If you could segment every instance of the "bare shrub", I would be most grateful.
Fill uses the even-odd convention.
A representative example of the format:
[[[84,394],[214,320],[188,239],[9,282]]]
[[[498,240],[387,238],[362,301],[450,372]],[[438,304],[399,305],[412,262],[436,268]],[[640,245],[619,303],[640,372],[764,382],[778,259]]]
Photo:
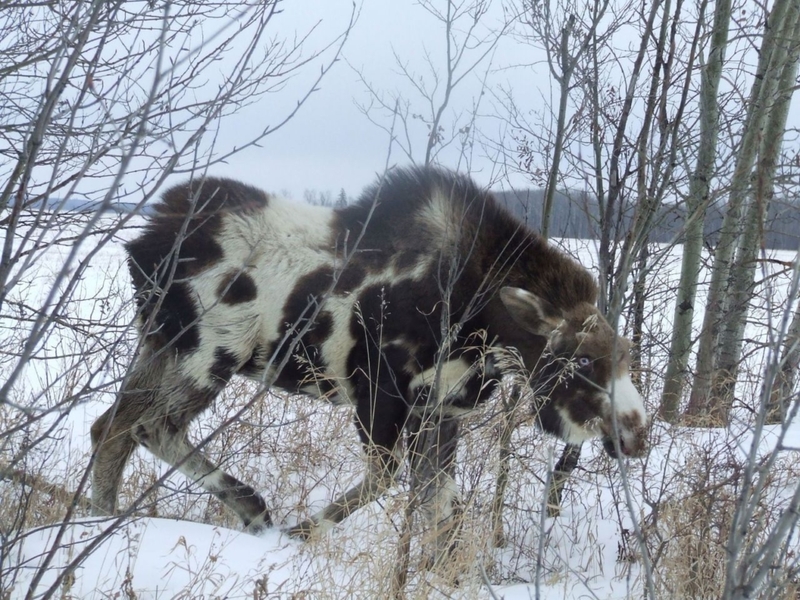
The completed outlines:
[[[663,495],[645,521],[645,538],[655,569],[657,590],[666,597],[719,598],[724,596],[726,588],[726,571],[730,559],[729,536],[734,523],[734,514],[741,499],[742,485],[747,464],[747,450],[748,434],[741,436],[726,434],[724,430],[708,429],[703,436],[692,430],[678,430],[672,434],[673,451],[667,457],[673,464],[665,469],[666,481]],[[789,492],[800,474],[800,463],[795,456],[787,454],[769,471],[757,500],[757,505],[745,535],[744,548],[754,550],[767,544],[780,511],[786,508],[789,500]],[[791,582],[792,570],[788,564],[773,564],[772,588],[777,589],[778,581]],[[777,598],[794,598],[793,587],[789,584]],[[769,456],[761,456],[762,465]]]

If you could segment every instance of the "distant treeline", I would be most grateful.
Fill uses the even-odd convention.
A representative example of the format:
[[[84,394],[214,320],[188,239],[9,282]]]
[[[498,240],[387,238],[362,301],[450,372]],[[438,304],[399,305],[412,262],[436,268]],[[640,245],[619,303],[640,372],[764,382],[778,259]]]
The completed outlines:
[[[599,239],[599,210],[594,196],[581,192],[566,194],[557,192],[554,201],[550,228],[552,237]],[[767,248],[797,250],[800,245],[800,201],[793,202],[783,198],[777,198],[770,204],[765,229]],[[499,192],[495,194],[502,202],[533,229],[538,230],[541,224],[543,189]],[[659,243],[669,242],[679,236],[686,218],[685,206],[667,205],[661,207],[654,222],[650,240]],[[101,207],[99,203],[79,198],[64,200],[58,198],[48,198],[45,210],[52,211],[57,209],[69,212],[94,213]],[[722,223],[725,206],[716,204],[710,207],[706,216],[704,231],[706,245],[713,247],[716,243]],[[622,206],[619,222],[619,237],[623,237],[630,227],[634,211],[633,205]],[[105,207],[104,212],[129,213],[137,206],[131,203],[118,203]],[[140,214],[149,215],[153,213],[151,204],[139,209]],[[30,210],[41,210],[42,201],[25,206]]]
[[[582,191],[568,194],[556,193],[552,210],[550,230],[552,237],[599,239],[599,211],[595,197]],[[790,201],[785,198],[775,198],[769,208],[765,228],[766,248],[796,250],[800,245],[800,201]],[[497,192],[496,196],[533,229],[538,230],[541,224],[543,189],[533,190]],[[664,243],[674,240],[681,232],[686,219],[686,209],[684,205],[663,205],[654,220],[650,241]],[[704,229],[705,245],[712,247],[716,244],[722,224],[725,204],[715,204],[708,209]],[[620,238],[629,230],[634,213],[634,206],[622,206],[619,222]],[[683,242],[679,236],[678,242]]]
[[[101,202],[78,197],[70,198],[49,197],[45,200],[39,199],[24,202],[24,209],[33,212],[44,210],[46,212],[93,213],[98,211],[119,214],[127,214],[137,209],[137,204],[125,202],[110,203],[104,206]],[[150,215],[154,213],[151,206],[146,205],[139,210],[139,214]],[[15,197],[12,197],[10,205],[14,207]]]

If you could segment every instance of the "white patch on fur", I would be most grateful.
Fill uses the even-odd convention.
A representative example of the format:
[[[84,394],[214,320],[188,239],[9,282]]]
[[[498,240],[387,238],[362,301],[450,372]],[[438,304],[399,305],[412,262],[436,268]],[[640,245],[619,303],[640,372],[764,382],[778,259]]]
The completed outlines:
[[[529,292],[521,288],[516,287],[512,288],[513,292],[519,299],[528,301],[532,301],[536,300],[536,296]]]
[[[181,361],[181,373],[203,388],[209,384],[208,365],[213,364],[215,348],[223,348],[245,362],[257,344],[268,345],[278,339],[285,302],[296,284],[299,276],[313,271],[322,266],[333,264],[333,254],[322,249],[329,247],[333,213],[331,209],[292,202],[272,197],[266,207],[254,213],[243,214],[229,213],[225,215],[217,241],[224,249],[224,259],[191,279],[198,314],[200,347]],[[221,304],[218,294],[220,283],[229,273],[238,271],[245,273],[253,279],[257,292],[254,300],[235,304]]]
[[[185,470],[182,466],[179,470],[198,484],[205,489],[211,491],[219,491],[224,489],[224,473],[218,469],[206,474],[201,474],[190,468]],[[186,465],[192,461],[187,461]]]
[[[463,395],[465,386],[471,376],[475,370],[475,366],[461,358],[444,362],[439,372],[436,366],[425,370],[415,376],[410,383],[409,388],[410,393],[415,394],[422,386],[431,386],[438,384],[437,389],[436,406],[440,405],[448,398],[459,397]],[[437,382],[437,372],[439,377]]]
[[[627,374],[622,377],[612,380],[608,388],[609,396],[612,400],[612,406],[617,415],[636,415],[639,417],[641,426],[645,424],[647,419],[643,400],[641,396],[628,375]]]
[[[430,503],[422,506],[428,526],[429,531],[436,531],[441,523],[448,521],[453,515],[455,502],[460,499],[460,491],[455,481],[450,475],[444,474],[439,474],[444,481],[437,489],[437,493],[430,499]]]
[[[638,425],[646,425],[646,414],[642,398],[627,374],[626,375],[613,381],[608,389],[608,401],[611,402],[611,394],[613,389],[614,399],[612,406],[617,416],[634,415],[638,417]],[[562,439],[569,443],[579,444],[601,436],[610,434],[612,429],[610,417],[603,423],[600,418],[581,424],[575,423],[570,420],[568,411],[559,409],[562,425]],[[626,438],[626,442],[633,443],[631,436],[634,432],[622,430],[621,434]]]
[[[418,222],[433,239],[439,240],[443,249],[455,247],[459,244],[462,233],[461,219],[455,209],[457,205],[452,202],[447,190],[438,189],[433,189],[430,197],[427,202],[423,204],[417,216]]]
[[[598,437],[602,435],[602,431],[600,425],[599,420],[589,421],[588,423],[580,424],[574,423],[569,416],[568,411],[559,409],[558,411],[561,417],[562,429],[561,437],[566,443],[579,444]]]

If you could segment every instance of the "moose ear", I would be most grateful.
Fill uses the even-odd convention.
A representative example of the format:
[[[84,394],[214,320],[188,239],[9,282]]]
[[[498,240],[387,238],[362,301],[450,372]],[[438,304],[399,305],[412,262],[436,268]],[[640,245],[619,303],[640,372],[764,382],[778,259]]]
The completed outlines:
[[[548,337],[558,327],[562,320],[561,312],[548,302],[536,295],[523,289],[514,287],[503,287],[500,291],[500,297],[514,321],[523,328],[533,334]]]

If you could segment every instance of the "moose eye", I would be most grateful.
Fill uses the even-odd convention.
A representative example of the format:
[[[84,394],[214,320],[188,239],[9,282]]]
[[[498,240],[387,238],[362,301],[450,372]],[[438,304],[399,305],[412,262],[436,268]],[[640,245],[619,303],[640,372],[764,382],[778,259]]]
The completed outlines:
[[[577,363],[580,368],[585,368],[590,366],[592,361],[589,357],[586,356],[582,356],[577,359]]]

